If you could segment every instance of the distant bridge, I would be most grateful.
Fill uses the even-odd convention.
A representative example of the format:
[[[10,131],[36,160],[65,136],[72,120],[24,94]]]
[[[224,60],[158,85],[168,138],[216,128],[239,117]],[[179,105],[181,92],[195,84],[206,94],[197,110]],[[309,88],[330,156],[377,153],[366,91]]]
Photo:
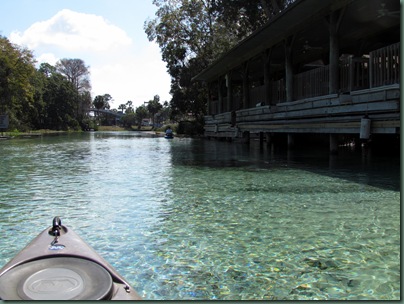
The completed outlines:
[[[105,109],[89,108],[87,111],[87,112],[102,113],[114,116],[118,118],[122,118],[120,117],[124,116],[124,113],[115,111],[113,111]]]

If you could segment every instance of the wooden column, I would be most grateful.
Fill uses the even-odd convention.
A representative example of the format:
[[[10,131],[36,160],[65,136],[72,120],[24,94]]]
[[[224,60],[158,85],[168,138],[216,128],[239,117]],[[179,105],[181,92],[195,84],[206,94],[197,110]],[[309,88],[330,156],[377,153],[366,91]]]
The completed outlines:
[[[266,132],[265,134],[266,140],[268,146],[271,145],[272,135],[270,132]]]
[[[263,145],[264,141],[264,132],[260,132],[259,135],[259,141],[260,145]]]
[[[249,89],[248,65],[249,66],[248,62],[245,62],[242,67],[242,71],[243,87],[243,108],[245,109],[249,107],[250,94]]]
[[[289,38],[285,40],[285,63],[286,83],[286,101],[289,102],[293,100],[293,72],[292,53],[293,37],[289,37]]]
[[[243,143],[245,143],[249,144],[250,142],[250,132],[246,131],[245,130],[242,134],[242,139]]]
[[[264,63],[264,77],[265,95],[265,99],[264,101],[266,105],[269,105],[271,102],[270,96],[271,92],[270,81],[270,58],[272,49],[269,49],[263,54],[262,59]]]
[[[217,112],[218,114],[223,112],[223,104],[222,87],[222,80],[220,77],[218,80],[218,106],[217,111],[219,112]]]
[[[329,69],[329,93],[331,94],[338,93],[339,87],[339,39],[338,35],[339,17],[339,12],[332,12],[329,18],[329,35],[330,39],[329,64],[330,68]]]
[[[295,143],[294,138],[294,134],[290,133],[288,133],[287,136],[287,144],[288,148],[293,148]]]
[[[211,109],[211,101],[212,103],[211,96],[211,85],[210,81],[207,85],[208,94],[207,99],[207,114],[210,115],[212,114]]]
[[[338,153],[338,135],[336,134],[331,134],[329,135],[330,147],[330,154],[335,155]]]
[[[233,107],[232,108],[233,102],[232,85],[232,73],[231,71],[226,74],[227,98],[227,102],[226,109],[229,113],[231,111]]]

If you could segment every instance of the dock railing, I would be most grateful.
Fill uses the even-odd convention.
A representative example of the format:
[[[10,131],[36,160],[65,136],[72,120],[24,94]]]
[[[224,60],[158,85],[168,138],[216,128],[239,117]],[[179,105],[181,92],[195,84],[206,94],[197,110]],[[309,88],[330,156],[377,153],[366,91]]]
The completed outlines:
[[[370,52],[368,56],[356,57],[349,55],[340,61],[339,77],[340,87],[339,91],[342,93],[349,93],[355,91],[400,83],[400,69],[399,62],[400,42]],[[312,70],[294,75],[293,82],[293,100],[298,100],[315,97],[329,95],[329,65],[316,68]],[[269,103],[273,105],[286,102],[286,83],[284,78],[270,82],[270,90]],[[266,93],[265,86],[261,85],[250,89],[250,101],[248,107],[254,107],[259,103],[265,103],[266,99]],[[229,110],[236,110],[240,108],[241,102],[241,96],[233,99]],[[218,100],[211,100],[211,114],[215,114],[219,113]]]
[[[370,59],[369,57],[370,65],[370,88],[381,86],[393,84],[400,83],[400,71],[399,60],[400,44],[399,42],[383,48],[370,52]]]
[[[348,92],[369,88],[369,58],[365,57],[360,58],[351,56],[349,56],[340,61],[340,91],[343,93],[350,93]]]
[[[297,100],[325,95],[327,95],[329,90],[329,66],[327,65],[305,72],[295,75],[293,81],[293,99]]]
[[[265,86],[263,85],[259,86],[257,86],[250,89],[250,107],[252,107],[256,106],[257,103],[265,103],[266,99],[265,94]]]

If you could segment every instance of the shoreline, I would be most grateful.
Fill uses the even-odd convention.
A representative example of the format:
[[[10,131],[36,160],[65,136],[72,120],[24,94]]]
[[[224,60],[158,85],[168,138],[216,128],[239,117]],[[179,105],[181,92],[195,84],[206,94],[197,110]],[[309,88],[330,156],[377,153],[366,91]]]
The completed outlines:
[[[20,139],[23,138],[37,138],[43,136],[53,136],[69,134],[77,133],[96,132],[94,133],[101,132],[125,132],[123,131],[142,133],[146,136],[157,137],[165,137],[165,132],[158,130],[155,131],[151,130],[129,130],[122,128],[111,127],[113,128],[103,128],[100,130],[94,131],[96,130],[82,131],[67,131],[45,130],[39,130],[28,132],[0,132],[0,140]],[[185,137],[179,135],[175,134],[175,137]]]

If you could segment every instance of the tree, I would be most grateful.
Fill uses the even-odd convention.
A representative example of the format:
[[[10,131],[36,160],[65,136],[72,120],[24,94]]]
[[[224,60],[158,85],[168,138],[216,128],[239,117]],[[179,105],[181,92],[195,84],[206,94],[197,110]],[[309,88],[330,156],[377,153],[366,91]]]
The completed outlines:
[[[89,77],[90,73],[89,71],[89,67],[85,65],[84,61],[80,59],[60,59],[56,64],[56,68],[58,72],[67,77],[68,81],[72,83],[78,92],[89,91],[91,88]]]
[[[195,118],[203,116],[207,98],[199,93],[200,85],[193,82],[192,78],[206,67],[211,62],[221,54],[226,51],[237,42],[235,34],[236,30],[231,29],[237,25],[226,28],[224,24],[218,22],[218,13],[213,9],[211,0],[154,0],[153,2],[158,8],[155,19],[145,22],[145,31],[150,41],[156,40],[162,51],[162,58],[167,64],[167,68],[171,78],[171,106],[173,110],[172,114],[176,116],[182,116],[189,113],[195,114]],[[203,109],[200,114],[199,109]]]
[[[48,63],[41,63],[39,68],[38,71],[46,78],[48,78],[57,73],[56,67],[51,65]]]
[[[38,103],[37,108],[40,109],[41,104],[43,109],[40,119],[36,119],[37,123],[36,127],[61,130],[65,130],[72,129],[77,130],[81,128],[88,129],[89,119],[86,109],[90,108],[92,101],[90,92],[84,91],[79,93],[71,82],[67,78],[66,76],[59,73],[56,67],[46,63],[42,63],[38,70],[42,84],[41,91],[42,104]],[[36,87],[40,87],[39,83]]]
[[[126,114],[133,113],[134,113],[133,104],[133,102],[131,101],[127,101],[126,105],[127,107],[125,112]]]
[[[104,108],[104,99],[102,95],[97,95],[94,99],[93,104],[95,108],[99,110]]]
[[[110,101],[113,101],[113,99],[111,95],[109,94],[105,94],[103,95],[104,101],[104,109],[110,109]]]
[[[121,110],[123,114],[125,112],[123,111],[127,108],[126,104],[121,104],[118,106],[118,110]]]
[[[77,109],[77,92],[72,83],[67,80],[64,76],[58,73],[53,73],[46,77],[43,92],[43,98],[45,105],[43,127],[48,129],[61,130],[67,130],[71,128],[75,129],[79,129],[79,122],[76,117]]]
[[[254,31],[261,27],[288,6],[296,0],[254,0],[250,1],[240,0],[234,0],[230,1],[226,0],[212,0],[212,8],[216,13],[218,17],[218,22],[223,23],[226,27],[230,27],[236,30],[236,35],[240,41]],[[233,27],[234,23],[238,26]]]
[[[171,115],[171,107],[170,107],[168,102],[166,100],[163,104],[163,107],[159,113],[160,114],[159,117],[160,120],[158,121],[161,123],[165,123],[163,122],[168,121]]]
[[[148,118],[147,117],[149,114],[146,107],[144,105],[140,105],[142,106],[137,107],[135,112],[136,116],[136,118],[138,125],[138,129],[141,129],[141,125],[144,118]]]
[[[105,94],[103,95],[97,95],[94,99],[92,103],[94,107],[98,110],[101,110],[110,109],[110,106],[109,101],[113,99],[112,98],[110,94]],[[107,124],[108,122],[108,118],[106,113],[100,113],[99,111],[94,114],[100,123],[104,123]]]
[[[107,94],[103,94],[105,95],[98,95],[94,98],[93,105],[96,109],[100,110],[101,109],[110,109],[110,106],[109,101],[113,99],[112,98],[111,95]]]
[[[84,61],[80,59],[65,59],[67,58],[59,60],[56,64],[56,68],[58,72],[66,77],[68,81],[72,83],[77,92],[77,99],[76,97],[77,108],[76,117],[83,117],[88,109],[87,98],[83,98],[83,94],[90,92],[91,88],[89,77],[90,73],[89,71],[89,67],[85,65]]]
[[[9,118],[9,127],[13,129],[31,129],[31,116],[37,116],[37,110],[34,105],[35,99],[35,84],[37,75],[35,67],[35,61],[32,52],[27,49],[19,47],[10,43],[8,39],[0,36],[0,113],[8,114]]]
[[[159,95],[155,95],[153,99],[154,100],[150,100],[147,105],[147,109],[151,116],[152,120],[152,129],[154,129],[155,125],[155,116],[162,108],[162,106],[159,101],[160,99]]]
[[[212,62],[227,51],[242,39],[261,26],[281,10],[295,0],[254,0],[250,1],[236,0],[154,0],[153,4],[157,6],[156,18],[145,22],[144,29],[150,41],[156,41],[162,51],[162,58],[167,64],[167,69],[171,77],[171,96],[172,118],[180,117],[190,113],[198,120],[202,118],[206,110],[207,90],[199,84],[194,82],[192,78],[204,69]]]
[[[120,120],[123,126],[123,127],[130,128],[134,125],[136,124],[136,116],[135,112],[128,112],[130,113],[126,113]]]
[[[88,118],[88,109],[91,108],[92,103],[92,99],[91,94],[89,91],[86,91],[79,94],[79,100],[78,104],[79,108],[77,112],[78,113],[76,117],[76,118],[80,123],[83,119]]]
[[[25,48],[22,48],[9,42],[8,39],[0,36],[0,114],[6,113],[9,117],[9,128],[21,131],[43,128],[56,129],[78,129],[83,126],[83,122],[88,116],[86,111],[91,103],[91,95],[89,91],[83,90],[79,91],[67,71],[63,74],[59,71],[62,71],[61,66],[58,68],[47,63],[42,63],[38,69],[35,68],[35,60],[31,51]],[[82,84],[89,83],[88,78],[84,78],[87,80],[79,82]]]

